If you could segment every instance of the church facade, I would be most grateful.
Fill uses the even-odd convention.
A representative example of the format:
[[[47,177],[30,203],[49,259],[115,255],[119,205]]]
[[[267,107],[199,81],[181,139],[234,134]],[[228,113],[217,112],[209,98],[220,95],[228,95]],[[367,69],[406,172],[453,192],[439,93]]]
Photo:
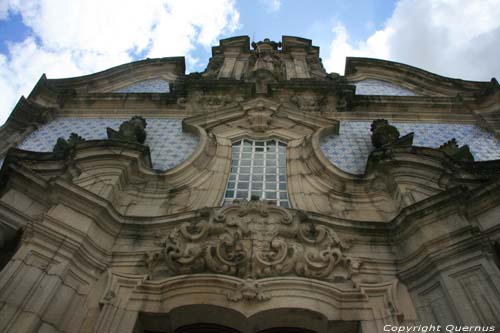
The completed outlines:
[[[500,330],[500,87],[497,81],[475,82],[443,77],[405,64],[366,58],[347,58],[345,76],[326,72],[311,40],[284,35],[281,42],[267,40],[251,43],[247,36],[220,40],[204,72],[186,74],[183,57],[146,59],[82,77],[50,80],[43,75],[27,98],[22,97],[0,132],[0,249],[0,331],[5,332],[335,332],[358,333],[393,331],[407,325],[427,332],[434,326],[457,331],[469,327],[482,332]]]

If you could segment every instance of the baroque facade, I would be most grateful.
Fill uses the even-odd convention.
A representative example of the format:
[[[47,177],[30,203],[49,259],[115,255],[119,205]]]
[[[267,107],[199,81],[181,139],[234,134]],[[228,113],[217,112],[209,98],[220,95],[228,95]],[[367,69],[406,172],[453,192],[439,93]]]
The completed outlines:
[[[64,79],[41,78],[27,99],[23,96],[0,131],[0,155],[3,163],[0,175],[0,331],[5,332],[376,332],[403,325],[481,326],[482,331],[500,329],[500,94],[499,82],[475,82],[443,77],[403,64],[367,58],[347,58],[345,76],[325,72],[317,48],[307,39],[284,36],[281,42],[266,40],[252,43],[245,36],[226,39],[215,46],[205,72],[185,74],[184,58],[145,59],[86,76]]]

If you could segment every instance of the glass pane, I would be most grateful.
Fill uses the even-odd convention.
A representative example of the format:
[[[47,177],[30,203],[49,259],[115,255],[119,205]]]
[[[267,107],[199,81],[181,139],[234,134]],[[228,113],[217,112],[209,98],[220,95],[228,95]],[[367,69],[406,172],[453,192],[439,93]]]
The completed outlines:
[[[266,175],[265,177],[266,181],[270,181],[271,182],[276,181],[276,175]]]
[[[264,177],[263,175],[254,175],[256,174],[252,175],[252,181],[255,182],[262,181]]]
[[[246,199],[248,195],[248,192],[246,191],[237,191],[236,196],[236,198],[242,199]]]
[[[252,191],[251,194],[253,196],[259,197],[260,199],[262,196],[262,192],[260,191]]]
[[[262,190],[263,186],[263,183],[252,183],[252,190]]]
[[[254,157],[255,160],[260,159],[264,159],[265,155],[262,153],[256,153],[255,152]]]
[[[231,170],[225,196],[224,204],[229,204],[235,199],[250,199],[250,195],[261,198],[271,204],[277,204],[283,207],[289,207],[287,188],[286,167],[286,144],[273,139],[268,141],[244,139],[234,143],[232,147]]]
[[[270,167],[266,168],[266,174],[276,174],[277,169],[274,167]]]
[[[267,192],[265,193],[266,199],[276,199],[277,197],[277,193],[275,192]]]
[[[254,167],[253,169],[253,173],[260,174],[262,174],[264,172],[264,168],[262,167]]]

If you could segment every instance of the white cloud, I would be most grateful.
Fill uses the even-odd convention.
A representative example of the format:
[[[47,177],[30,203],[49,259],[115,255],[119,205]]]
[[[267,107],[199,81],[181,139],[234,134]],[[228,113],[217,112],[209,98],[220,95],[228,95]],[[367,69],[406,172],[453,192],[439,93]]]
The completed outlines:
[[[440,75],[473,80],[488,80],[493,76],[500,76],[500,23],[500,0],[486,0],[480,1],[458,0],[449,1],[443,0],[400,0],[397,5],[391,17],[386,23],[383,29],[377,31],[364,41],[356,42],[351,41],[345,28],[341,23],[337,23],[333,29],[335,36],[330,46],[330,52],[324,62],[328,70],[343,73],[345,56],[358,56],[387,59],[404,63],[425,69]]]
[[[266,11],[270,13],[275,12],[279,10],[281,6],[281,0],[259,0],[260,3],[265,7]]]
[[[5,120],[20,96],[28,94],[42,73],[46,73],[49,78],[76,76],[95,72],[131,61],[134,54],[140,54],[146,57],[186,56],[188,69],[196,64],[197,59],[191,53],[198,45],[207,48],[216,42],[221,34],[230,33],[239,27],[239,14],[233,0],[216,0],[210,1],[188,0],[151,0],[139,2],[132,0],[90,0],[68,1],[44,0],[0,0],[0,20],[8,19],[8,13],[20,13],[24,23],[34,34],[22,42],[9,44],[9,56],[0,54],[0,125]]]

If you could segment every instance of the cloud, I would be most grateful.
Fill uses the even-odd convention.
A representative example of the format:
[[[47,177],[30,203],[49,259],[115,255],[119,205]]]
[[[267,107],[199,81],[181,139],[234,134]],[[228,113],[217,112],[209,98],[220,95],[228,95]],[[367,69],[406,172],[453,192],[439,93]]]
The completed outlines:
[[[275,12],[279,10],[281,6],[281,0],[259,0],[260,4],[264,6],[265,10],[269,13]]]
[[[129,0],[90,0],[68,1],[38,0],[0,0],[0,20],[8,20],[9,13],[21,14],[24,25],[32,31],[32,35],[22,42],[8,44],[8,55],[0,55],[0,124],[4,122],[20,96],[28,94],[42,73],[46,73],[49,78],[77,76],[91,73],[144,57],[186,56],[188,70],[197,64],[197,60],[193,53],[197,47],[208,48],[216,42],[222,34],[231,33],[239,27],[239,13],[235,6],[234,0],[199,1],[195,0],[152,0],[140,2]]]
[[[343,73],[345,56],[357,56],[387,59],[412,65],[445,76],[474,80],[488,80],[493,76],[500,77],[500,42],[500,0],[479,1],[457,0],[453,1],[439,0],[400,0],[383,29],[378,30],[365,40],[356,42],[351,40],[346,28],[338,21],[333,29],[334,37],[330,45],[330,52],[325,59],[325,65],[329,71]]]

